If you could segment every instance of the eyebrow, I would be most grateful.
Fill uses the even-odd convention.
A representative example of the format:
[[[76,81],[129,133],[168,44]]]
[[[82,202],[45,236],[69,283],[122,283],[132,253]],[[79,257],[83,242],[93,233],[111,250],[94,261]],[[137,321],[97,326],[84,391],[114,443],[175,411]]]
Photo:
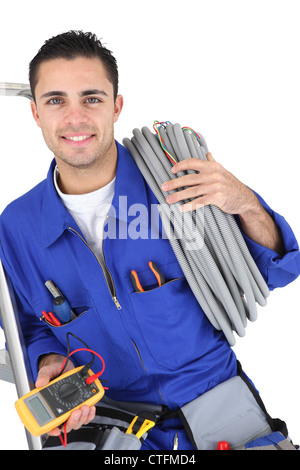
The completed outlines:
[[[107,97],[108,95],[104,90],[94,89],[89,89],[91,90],[86,90],[80,93],[80,96],[97,95],[102,95]]]
[[[84,97],[84,96],[97,95],[102,95],[107,97],[108,95],[104,90],[94,89],[87,89],[89,90],[85,90],[79,93],[79,96]],[[42,95],[41,95],[40,99],[49,98],[49,97],[58,96],[66,97],[67,95],[67,93],[62,91],[54,90],[55,91],[50,91],[45,93]]]

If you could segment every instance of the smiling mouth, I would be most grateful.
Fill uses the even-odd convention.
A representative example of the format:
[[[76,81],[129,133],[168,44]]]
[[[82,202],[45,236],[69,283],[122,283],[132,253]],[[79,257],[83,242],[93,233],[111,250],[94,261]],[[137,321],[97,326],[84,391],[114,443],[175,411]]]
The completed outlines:
[[[90,134],[90,135],[71,136],[63,136],[64,139],[69,140],[75,142],[80,142],[89,139],[94,136],[94,134]]]

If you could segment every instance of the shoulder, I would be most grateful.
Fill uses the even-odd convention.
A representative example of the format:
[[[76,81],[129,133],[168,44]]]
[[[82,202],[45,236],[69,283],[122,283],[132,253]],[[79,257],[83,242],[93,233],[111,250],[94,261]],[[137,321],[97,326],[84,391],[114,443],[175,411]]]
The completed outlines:
[[[40,209],[42,204],[44,188],[46,183],[45,179],[33,188],[24,194],[7,205],[3,211],[0,217],[0,225],[10,223],[8,224],[20,223],[20,219],[27,217],[33,212]]]

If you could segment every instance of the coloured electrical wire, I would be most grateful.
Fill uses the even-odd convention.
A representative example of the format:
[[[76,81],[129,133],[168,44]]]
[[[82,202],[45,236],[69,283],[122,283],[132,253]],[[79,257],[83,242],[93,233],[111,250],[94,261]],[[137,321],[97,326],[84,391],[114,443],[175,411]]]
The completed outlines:
[[[66,335],[67,339],[67,354],[62,364],[62,367],[60,371],[58,376],[62,375],[66,367],[69,358],[75,353],[83,351],[89,352],[92,354],[92,358],[90,362],[83,368],[86,370],[90,369],[94,363],[95,355],[99,358],[102,363],[102,369],[97,373],[90,376],[86,379],[86,384],[91,384],[91,383],[102,375],[105,369],[105,364],[104,360],[101,355],[94,351],[90,349],[88,345],[81,339],[72,333],[68,332]],[[69,336],[72,336],[79,341],[84,344],[85,348],[76,349],[71,352],[70,351],[70,345]],[[107,389],[107,386],[102,388]]]
[[[180,208],[181,202],[172,205],[172,221],[165,200],[167,194],[160,187],[166,181],[194,171],[180,172],[175,175],[170,171],[174,164],[186,158],[199,158],[205,161],[208,148],[203,136],[192,129],[168,122],[160,122],[154,121],[154,134],[146,127],[133,130],[133,138],[124,138],[123,143],[130,153],[158,201],[163,227],[190,287],[207,317],[216,329],[222,330],[229,344],[235,345],[234,331],[240,336],[244,336],[247,320],[253,321],[257,320],[257,304],[265,306],[269,290],[248,249],[234,216],[225,213],[213,204],[193,211],[181,213]],[[190,248],[190,243],[195,237],[198,242],[197,247]],[[184,224],[184,236],[181,228]]]
[[[86,343],[81,339],[68,331],[67,336],[67,354],[62,364],[62,367],[59,376],[63,373],[67,364],[69,357],[78,352],[83,351],[90,352],[92,355],[92,359],[89,364],[84,367],[83,370],[87,370],[90,369],[94,361],[94,357],[95,355],[101,360],[102,364],[102,369],[97,373],[87,377],[86,382],[88,385],[94,382],[98,378],[102,375],[105,369],[105,363],[103,358],[96,352],[90,349]],[[78,340],[86,346],[86,348],[81,348],[74,350],[70,353],[70,348],[69,337],[71,334],[74,338]],[[60,433],[59,438],[63,447],[67,447],[67,438],[66,421],[63,425],[63,435]],[[103,387],[105,391],[109,388]]]

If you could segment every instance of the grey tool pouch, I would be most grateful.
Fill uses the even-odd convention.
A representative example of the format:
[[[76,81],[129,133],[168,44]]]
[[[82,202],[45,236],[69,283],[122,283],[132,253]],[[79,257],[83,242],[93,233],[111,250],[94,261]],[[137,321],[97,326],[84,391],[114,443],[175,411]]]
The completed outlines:
[[[219,441],[227,441],[232,449],[243,445],[261,436],[268,434],[272,432],[265,415],[247,386],[238,375],[217,386],[206,393],[181,408],[181,418],[196,449],[201,450],[216,450]]]
[[[142,442],[136,435],[128,434],[117,427],[115,427],[104,429],[100,427],[95,427],[83,426],[80,430],[68,433],[67,445],[64,447],[58,438],[48,438],[42,449],[45,450],[140,450]]]
[[[186,431],[195,448],[199,450],[217,450],[217,446],[220,441],[226,441],[230,444],[230,449],[234,450],[242,447],[247,443],[276,431],[281,432],[283,436],[287,437],[288,433],[285,423],[279,419],[275,419],[271,418],[267,411],[259,394],[252,384],[245,376],[239,363],[237,363],[238,371],[238,375],[218,385],[196,399],[188,403],[181,408],[178,413],[184,425]]]
[[[104,433],[104,435],[98,450],[140,450],[142,442],[136,435],[131,434],[127,434],[116,427],[111,428],[113,429],[107,429]]]

